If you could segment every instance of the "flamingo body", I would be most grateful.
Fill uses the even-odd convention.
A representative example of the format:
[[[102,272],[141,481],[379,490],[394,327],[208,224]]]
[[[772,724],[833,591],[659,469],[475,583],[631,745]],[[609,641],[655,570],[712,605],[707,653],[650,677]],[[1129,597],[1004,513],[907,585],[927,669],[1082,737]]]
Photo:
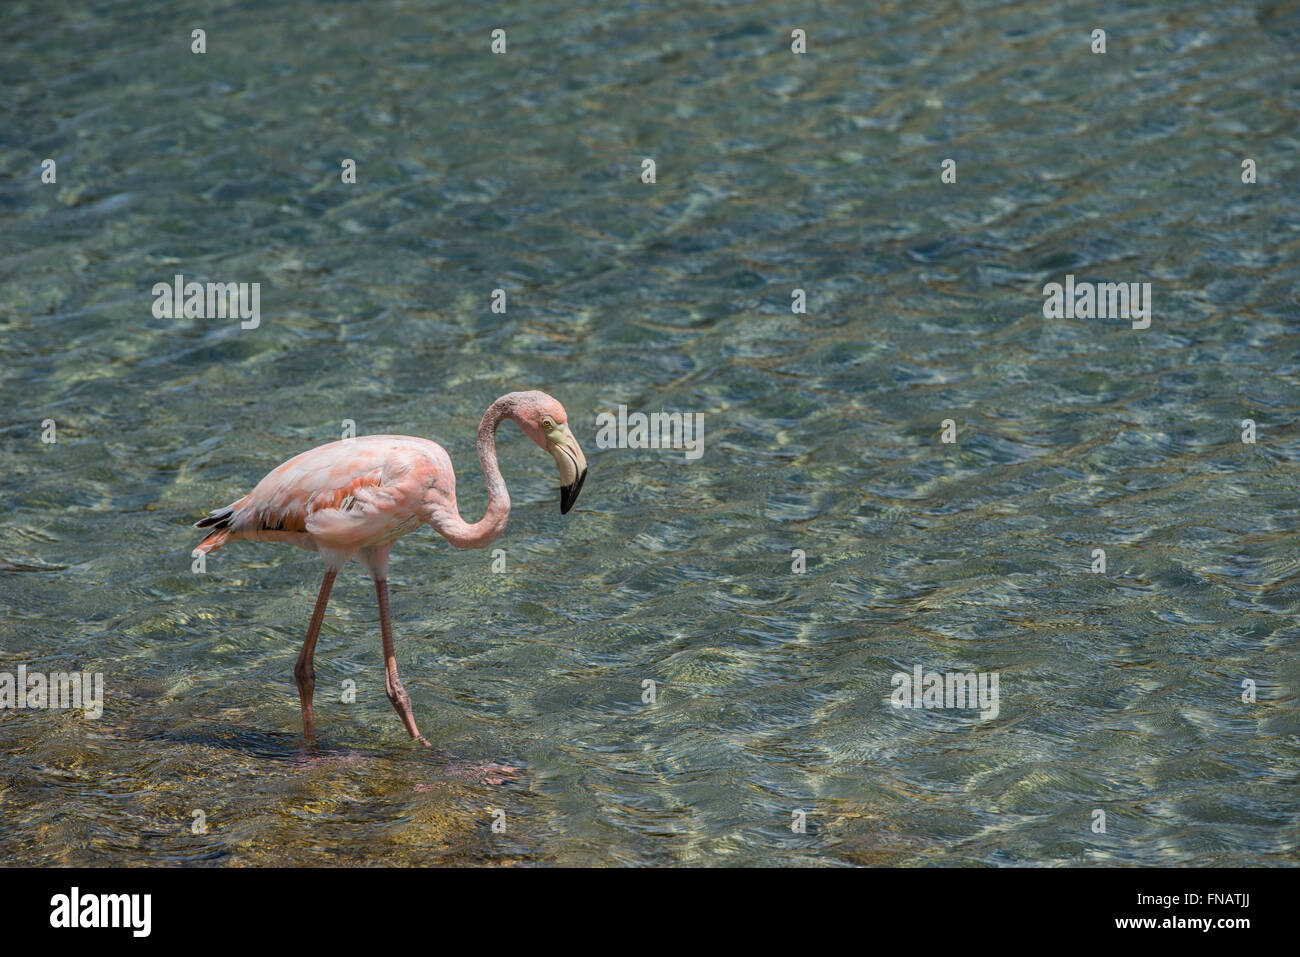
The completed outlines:
[[[324,554],[328,565],[366,549],[388,545],[423,525],[432,503],[440,517],[457,513],[454,472],[449,455],[440,445],[427,439],[394,435],[373,435],[329,443],[293,457],[266,475],[248,495],[204,519],[214,529],[197,548],[209,553],[232,540],[280,541]],[[504,521],[489,541],[495,539],[504,529]]]

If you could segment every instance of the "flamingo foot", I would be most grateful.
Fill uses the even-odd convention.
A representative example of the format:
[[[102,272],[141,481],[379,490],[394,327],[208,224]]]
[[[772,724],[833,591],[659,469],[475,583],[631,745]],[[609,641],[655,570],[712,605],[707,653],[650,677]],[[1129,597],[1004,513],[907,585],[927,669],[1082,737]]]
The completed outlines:
[[[518,777],[519,770],[510,766],[495,762],[490,762],[482,764],[451,763],[446,766],[445,771],[448,776],[481,784],[493,786],[500,786]]]

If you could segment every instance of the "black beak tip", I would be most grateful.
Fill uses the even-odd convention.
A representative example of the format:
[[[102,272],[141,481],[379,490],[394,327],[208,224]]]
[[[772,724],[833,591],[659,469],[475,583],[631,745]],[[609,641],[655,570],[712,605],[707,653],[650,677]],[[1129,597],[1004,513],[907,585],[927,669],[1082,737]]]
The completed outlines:
[[[588,471],[585,468],[573,484],[561,487],[560,510],[562,514],[567,514],[573,506],[584,483]]]

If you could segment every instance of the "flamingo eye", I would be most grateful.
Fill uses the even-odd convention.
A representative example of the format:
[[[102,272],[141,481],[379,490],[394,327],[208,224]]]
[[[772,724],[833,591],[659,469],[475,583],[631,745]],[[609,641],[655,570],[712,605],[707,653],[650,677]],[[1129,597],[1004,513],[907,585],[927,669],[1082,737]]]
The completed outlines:
[[[554,430],[555,426],[555,422],[551,418],[547,417],[542,420],[542,428],[548,433]]]

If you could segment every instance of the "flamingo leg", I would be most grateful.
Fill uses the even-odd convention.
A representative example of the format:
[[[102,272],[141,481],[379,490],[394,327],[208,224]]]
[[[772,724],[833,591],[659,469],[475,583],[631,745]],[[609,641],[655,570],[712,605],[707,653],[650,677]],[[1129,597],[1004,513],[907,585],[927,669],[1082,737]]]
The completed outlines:
[[[380,612],[381,630],[386,676],[385,684],[387,696],[402,720],[411,738],[429,747],[429,743],[419,731],[414,718],[410,698],[398,676],[389,612],[387,579],[375,577],[374,581]]]
[[[294,673],[299,691],[304,734],[307,739],[315,738],[313,698],[315,684],[314,661],[314,652],[333,582],[337,574],[337,569],[327,568],[314,608],[306,637],[294,669]]]

